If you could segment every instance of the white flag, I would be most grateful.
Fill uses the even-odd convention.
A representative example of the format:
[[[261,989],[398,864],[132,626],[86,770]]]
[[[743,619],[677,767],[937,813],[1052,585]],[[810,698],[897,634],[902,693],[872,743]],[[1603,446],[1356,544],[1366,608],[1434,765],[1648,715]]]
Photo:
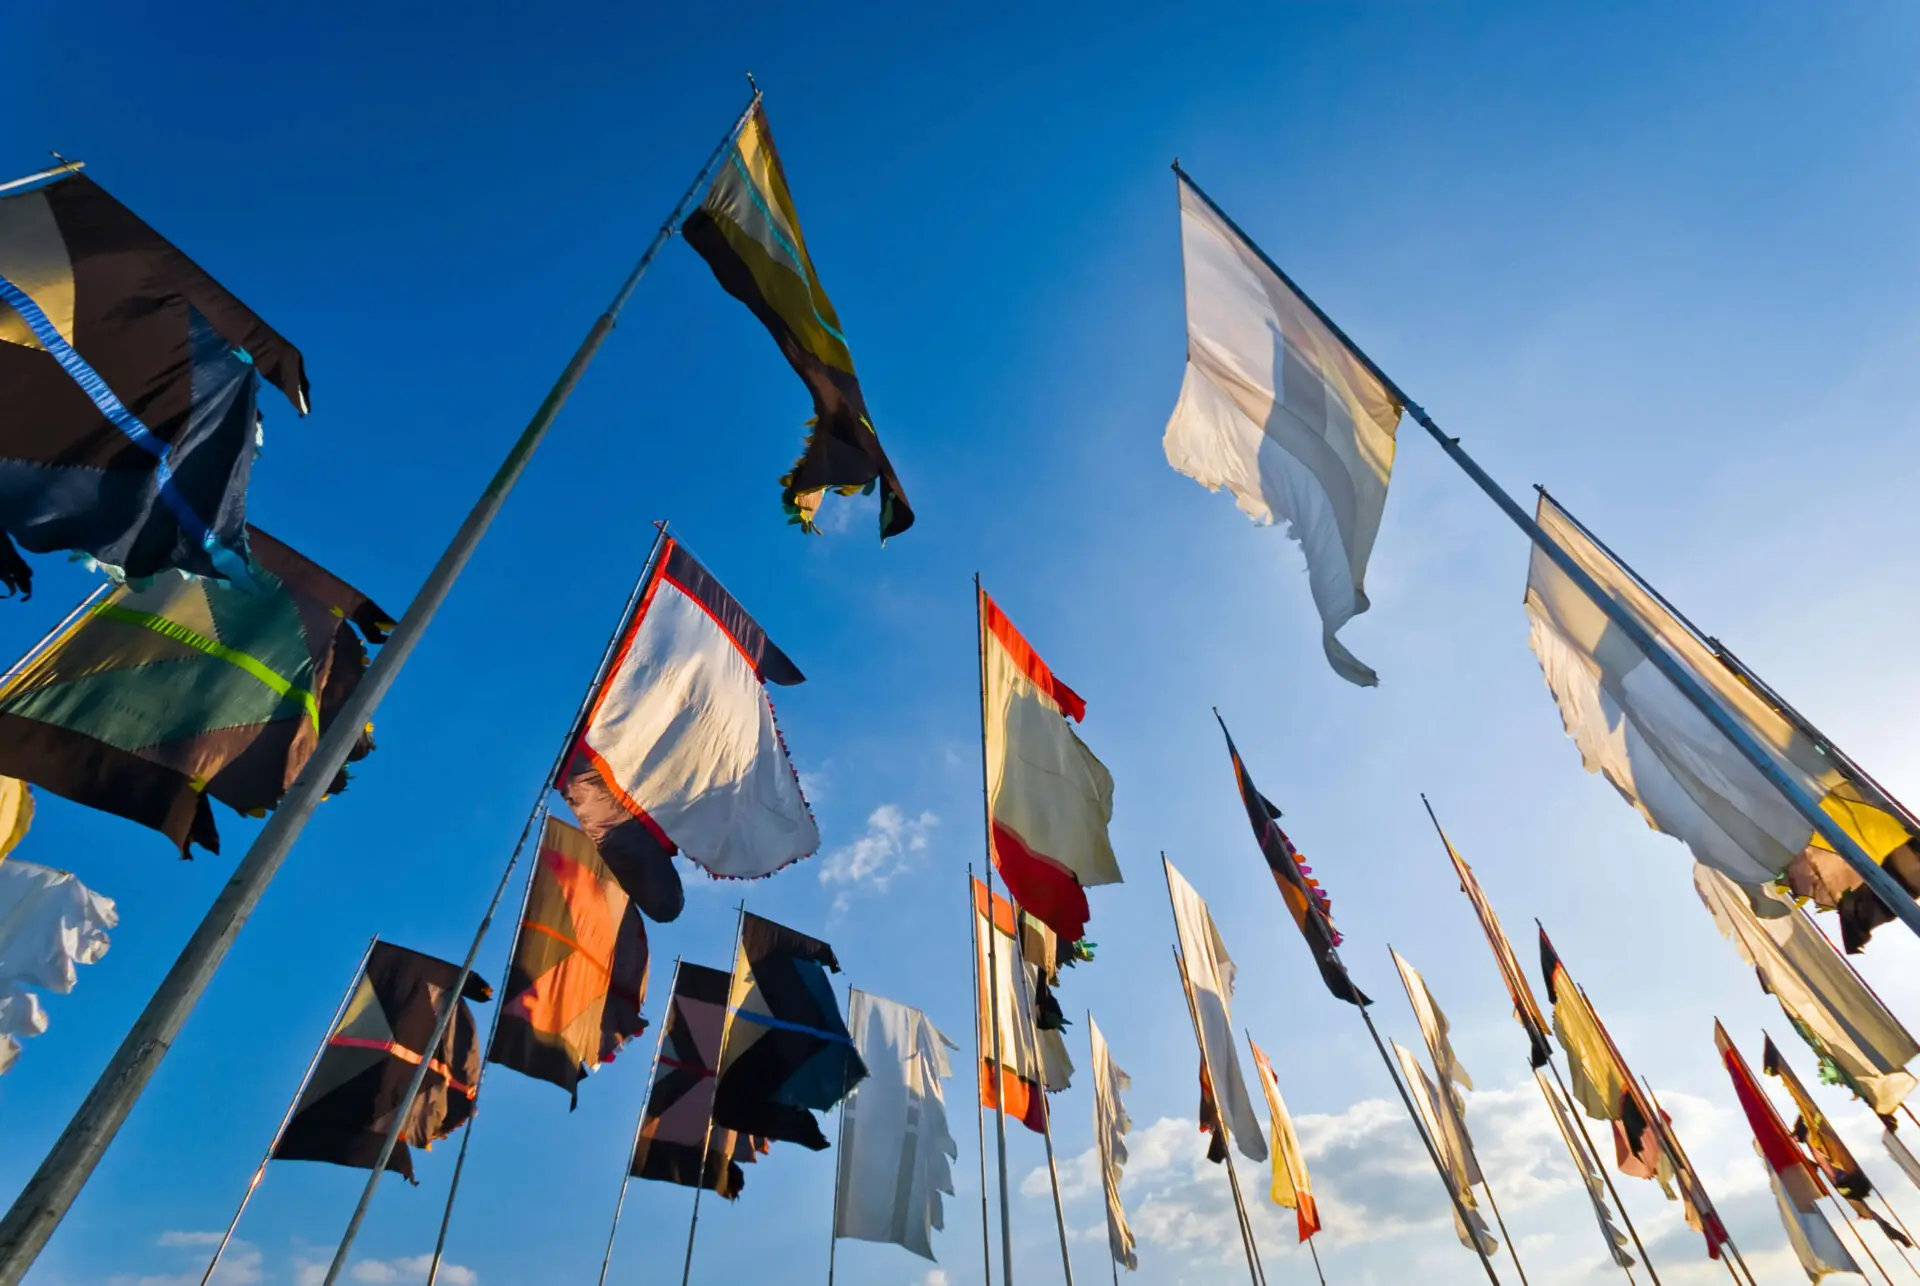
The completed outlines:
[[[1545,1068],[1534,1068],[1536,1081],[1549,1106],[1559,1131],[1588,1193],[1596,1220],[1614,1263],[1628,1269],[1636,1262],[1626,1251],[1627,1237],[1612,1220],[1612,1213],[1605,1196],[1605,1178],[1598,1158],[1589,1151],[1590,1144],[1567,1102],[1549,1080]]]
[[[1126,1137],[1132,1125],[1120,1095],[1132,1084],[1126,1073],[1113,1063],[1101,1031],[1089,1015],[1094,1091],[1095,1134],[1104,1192],[1110,1252],[1114,1261],[1132,1271],[1138,1268],[1135,1242],[1119,1193],[1119,1181],[1128,1156]]]
[[[1437,1094],[1432,1081],[1413,1055],[1395,1042],[1390,1041],[1422,1124],[1441,1159],[1447,1182],[1460,1199],[1453,1211],[1456,1233],[1463,1245],[1491,1255],[1499,1246],[1478,1211],[1470,1183],[1480,1181],[1480,1172],[1463,1124],[1446,1100]],[[1466,1220],[1462,1221],[1461,1210],[1465,1210]]]
[[[1464,1103],[1457,1088],[1473,1089],[1472,1081],[1450,1044],[1450,1024],[1432,997],[1422,976],[1391,947],[1390,953],[1401,976],[1430,1054],[1440,1086],[1447,1094],[1454,1109],[1464,1116]]]
[[[1207,199],[1181,175],[1179,185],[1188,331],[1188,363],[1180,397],[1162,441],[1171,467],[1216,491],[1224,486],[1256,523],[1288,522],[1306,557],[1310,588],[1323,623],[1324,650],[1336,673],[1356,684],[1372,686],[1378,677],[1334,637],[1346,622],[1369,607],[1363,580],[1386,498],[1401,407],[1384,385]]]
[[[1242,1153],[1254,1161],[1265,1161],[1269,1152],[1246,1086],[1238,1058],[1231,1011],[1235,969],[1205,902],[1169,861],[1165,867],[1172,898],[1176,926],[1195,1013],[1202,1055],[1211,1079],[1217,1109]]]
[[[955,1047],[920,1011],[855,989],[849,995],[848,1028],[869,1074],[843,1103],[838,1165],[835,1236],[899,1245],[932,1261],[931,1233],[944,1227],[941,1195],[954,1193],[951,1165],[959,1150],[947,1127],[941,1081],[952,1074],[946,1050]]]
[[[48,1022],[37,989],[57,994],[70,994],[77,982],[76,965],[96,963],[110,946],[107,931],[118,924],[114,902],[88,889],[71,873],[15,859],[0,862],[0,1073],[4,1073],[20,1055],[21,1041],[44,1033]]]

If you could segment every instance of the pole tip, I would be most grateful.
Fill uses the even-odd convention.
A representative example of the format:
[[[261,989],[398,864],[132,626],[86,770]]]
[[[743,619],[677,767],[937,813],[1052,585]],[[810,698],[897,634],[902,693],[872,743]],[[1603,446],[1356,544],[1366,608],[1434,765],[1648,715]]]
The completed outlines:
[[[755,95],[759,95],[760,91],[753,73],[749,70],[746,70],[745,75],[749,83],[750,88]]]

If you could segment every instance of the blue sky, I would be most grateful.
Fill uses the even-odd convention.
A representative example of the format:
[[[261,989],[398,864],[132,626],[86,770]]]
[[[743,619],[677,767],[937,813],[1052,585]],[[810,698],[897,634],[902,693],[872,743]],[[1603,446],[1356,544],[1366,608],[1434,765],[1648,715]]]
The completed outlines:
[[[1092,1008],[1134,1084],[1134,1206],[1145,1282],[1239,1281],[1222,1177],[1198,1159],[1192,1038],[1170,962],[1161,848],[1209,898],[1242,971],[1237,1016],[1272,1053],[1325,1190],[1329,1281],[1469,1280],[1475,1272],[1358,1022],[1320,989],[1247,833],[1208,707],[1216,705],[1332,895],[1351,963],[1389,1033],[1418,1038],[1385,956],[1389,941],[1426,972],[1479,1086],[1468,1114],[1532,1280],[1599,1282],[1598,1240],[1525,1072],[1523,1041],[1418,802],[1427,791],[1517,938],[1540,916],[1637,1068],[1659,1086],[1763,1281],[1795,1270],[1709,1040],[1717,1014],[1749,1052],[1784,1023],[1695,902],[1686,857],[1581,771],[1525,642],[1522,539],[1411,426],[1368,580],[1375,608],[1343,634],[1383,684],[1354,690],[1327,671],[1297,551],[1166,467],[1158,445],[1184,360],[1173,156],[1511,490],[1541,481],[1899,792],[1916,795],[1915,414],[1905,392],[1920,351],[1917,15],[1910,6],[1337,4],[687,10],[557,2],[450,7],[10,6],[0,25],[13,76],[0,170],[27,173],[57,147],[186,249],[305,350],[315,412],[301,421],[271,394],[251,517],[399,611],[502,453],[758,75],[813,249],[919,525],[881,550],[866,509],[814,540],[783,527],[776,480],[798,447],[807,399],[759,328],[682,245],[663,255],[376,721],[381,749],[315,821],[30,1282],[197,1282],[205,1232],[222,1226],[369,934],[454,957],[463,949],[652,531],[666,517],[810,676],[779,708],[826,837],[823,855],[761,885],[691,888],[687,915],[654,934],[656,1004],[674,955],[724,966],[736,901],[834,942],[852,983],[919,1007],[970,1046],[964,868],[981,857],[972,572],[1091,706],[1083,734],[1117,778],[1114,841],[1129,883],[1093,894],[1098,961],[1064,988],[1069,1013]],[[20,856],[71,869],[121,907],[115,942],[0,1086],[0,1195],[24,1183],[231,868],[254,826],[223,815],[227,854],[180,864],[156,834],[49,799]],[[643,1047],[584,1084],[576,1113],[552,1087],[499,1073],[485,1094],[450,1256],[483,1286],[586,1279],[596,1271],[647,1059]],[[694,1280],[810,1281],[824,1271],[832,1159],[785,1147],[755,1170],[737,1207],[705,1206]],[[269,1174],[223,1282],[294,1282],[329,1254],[360,1187],[357,1172],[287,1163]],[[954,1093],[963,1156],[935,1271],[892,1247],[843,1246],[838,1273],[851,1286],[978,1284],[979,1186],[966,1094]],[[355,1281],[416,1281],[454,1160],[445,1146],[378,1196]],[[664,1280],[685,1241],[687,1190],[635,1184],[612,1280]],[[1085,1186],[1091,1108],[1083,1086],[1055,1106],[1079,1277],[1105,1277],[1098,1203]],[[1037,1139],[1013,1142],[1020,1282],[1059,1280]],[[1649,1184],[1622,1181],[1664,1281],[1718,1275]],[[82,574],[43,558],[36,599],[0,608],[0,652],[25,648],[87,588]],[[1891,927],[1862,966],[1898,1011],[1920,1013],[1919,951]],[[1852,1109],[1823,1097],[1910,1219],[1920,1215]],[[1276,1279],[1309,1271],[1265,1208],[1258,1227]],[[505,935],[480,957],[498,980]]]

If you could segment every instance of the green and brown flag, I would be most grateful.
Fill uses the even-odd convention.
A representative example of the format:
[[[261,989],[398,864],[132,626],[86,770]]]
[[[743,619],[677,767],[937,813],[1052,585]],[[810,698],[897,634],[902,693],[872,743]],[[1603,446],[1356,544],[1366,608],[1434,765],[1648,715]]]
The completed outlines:
[[[256,571],[252,591],[171,573],[118,587],[81,615],[0,690],[0,771],[80,803],[159,829],[187,856],[190,843],[218,852],[211,798],[252,816],[273,808],[309,759],[322,734],[360,681],[368,660],[365,642],[382,642],[392,623],[364,594],[255,527],[247,529]],[[371,752],[371,737],[364,735],[351,758]]]
[[[748,306],[773,337],[814,398],[814,416],[804,450],[783,482],[783,501],[792,521],[810,531],[826,490],[844,495],[880,489],[880,533],[883,539],[906,531],[915,518],[871,421],[838,317],[819,280],[806,246],[787,180],[762,107],[756,100],[703,204],[682,225],[686,240],[706,261],[725,290]]]
[[[577,1085],[584,1076],[613,1058],[626,1041],[644,1030],[643,1008],[647,984],[648,942],[643,918],[588,837],[576,827],[549,817],[545,825],[508,974],[501,1012],[488,1060],[567,1089],[577,1104]]]

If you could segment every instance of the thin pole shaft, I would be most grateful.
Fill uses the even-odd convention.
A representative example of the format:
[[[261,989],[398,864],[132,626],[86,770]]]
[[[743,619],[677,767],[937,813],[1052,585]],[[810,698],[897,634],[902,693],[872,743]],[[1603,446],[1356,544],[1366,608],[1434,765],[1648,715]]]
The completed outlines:
[[[841,1168],[845,1165],[847,1157],[845,1145],[848,1109],[858,1092],[857,1085],[837,1105],[839,1119],[837,1128],[835,1149],[836,1169],[830,1229],[827,1286],[833,1286],[837,1264],[838,1218],[841,1203],[842,1179]],[[854,989],[849,986],[848,1009],[852,1008],[851,1000]]]
[[[1326,1281],[1321,1263],[1318,1257],[1313,1237],[1308,1237],[1306,1241],[1316,1270],[1319,1286],[1326,1286]]]
[[[1040,1096],[1044,1142],[1066,1286],[1073,1286],[1074,1281],[1059,1183],[1059,1178],[1050,1125],[1051,1108],[1047,1098],[1048,1089],[1044,1082],[1044,1069]],[[1037,1048],[1038,1042],[1037,1020],[1033,1027],[1033,1035]]]
[[[1588,1179],[1590,1157],[1583,1147],[1585,1140],[1577,1141],[1568,1128],[1568,1114],[1578,1109],[1570,1108],[1564,1109],[1554,1097],[1554,1090],[1543,1080],[1536,1076],[1536,1083],[1545,1098],[1549,1100],[1549,1111],[1556,1121],[1556,1126],[1585,1185],[1591,1189]],[[1631,1284],[1634,1279],[1630,1267],[1622,1263],[1621,1267]],[[1611,1258],[1617,1248],[1608,1235]],[[1601,1173],[1604,1179],[1604,1169],[1595,1163],[1591,1168]],[[1608,1233],[1604,1222],[1602,1228],[1603,1234]]]
[[[0,193],[27,186],[63,174],[76,173],[85,167],[85,161],[69,161],[59,165],[0,184]]]
[[[372,950],[379,939],[371,938],[320,1040],[258,1165],[252,1175],[230,1222],[216,1247],[201,1281],[201,1286],[208,1286],[255,1192],[262,1181],[275,1152],[297,1110],[301,1099],[330,1043],[333,1034],[359,986]]]
[[[970,987],[975,1020],[976,1071],[987,1068],[986,1055],[981,1039],[979,916],[974,905],[974,881],[973,868],[970,862],[967,871],[967,901],[972,951],[969,962]],[[973,1095],[976,1112],[976,1123],[981,1185],[981,1224],[983,1259],[983,1280],[986,1286],[992,1286],[992,1270],[988,1184],[984,1140],[984,1113],[979,1087],[976,1083]],[[998,1077],[997,1066],[992,1073]]]
[[[1176,947],[1173,952],[1199,1054],[1206,1085],[1211,1091],[1214,1102],[1214,1122],[1225,1155],[1238,1224],[1251,1281],[1256,1286],[1264,1286],[1261,1268],[1258,1262],[1242,1194],[1232,1162],[1231,1134],[1219,1096],[1218,1082],[1213,1077],[1189,977],[1180,950]],[[1168,890],[1171,905],[1173,892],[1168,872]],[[1168,865],[1162,853],[1163,869]]]
[[[1529,516],[1460,446],[1458,440],[1445,435],[1424,409],[1414,402],[1223,212],[1176,164],[1175,169],[1201,199],[1260,256],[1267,267],[1283,280],[1362,364],[1366,366],[1457,465],[1602,612],[1800,814],[1810,827],[1850,864],[1872,890],[1912,931],[1920,935],[1920,906],[1846,831],[1820,809],[1819,802],[1794,780],[1690,670],[1662,644]]]
[[[1570,1114],[1580,1127],[1579,1139],[1601,1176],[1626,1226],[1633,1243],[1654,1286],[1660,1286],[1660,1279],[1598,1148],[1593,1141],[1583,1112],[1573,1100],[1556,1062],[1549,1060],[1548,1064],[1560,1093],[1568,1105]]]
[[[1226,1157],[1226,1165],[1231,1189],[1235,1198],[1236,1208],[1248,1249],[1252,1255],[1254,1268],[1261,1286],[1266,1286],[1263,1262],[1258,1247],[1251,1220],[1237,1174],[1237,1167],[1230,1147]]]
[[[1482,1187],[1485,1189],[1489,1204],[1494,1214],[1502,1236],[1523,1286],[1527,1286],[1527,1279],[1522,1265],[1518,1258],[1516,1246],[1505,1224],[1491,1184],[1483,1174]]]
[[[1007,1159],[1004,1093],[1004,1069],[1000,1023],[997,956],[998,933],[993,918],[994,874],[990,785],[986,740],[987,717],[985,671],[986,642],[979,575],[974,576],[979,659],[983,824],[987,853],[985,868],[987,897],[989,1017],[993,1063],[991,1071],[994,1088],[1002,1253],[1002,1286],[1013,1286],[1014,1278],[1010,1224],[1010,1198]]]
[[[1842,1226],[1850,1232],[1854,1240],[1888,1286],[1894,1286],[1891,1276],[1873,1253],[1858,1227],[1852,1224],[1847,1210],[1822,1180],[1822,1186],[1833,1205]]]
[[[1903,1221],[1893,1207],[1891,1203],[1876,1185],[1873,1195],[1880,1196],[1880,1204],[1891,1224],[1911,1241],[1912,1235],[1906,1228]],[[1887,1239],[1909,1270],[1920,1277],[1920,1269],[1916,1269],[1913,1261],[1899,1241],[1889,1235]]]
[[[1720,1226],[1726,1247],[1751,1286],[1757,1286],[1757,1282],[1713,1204],[1700,1181],[1698,1170],[1693,1167],[1677,1135],[1671,1128],[1650,1082],[1643,1077],[1641,1082],[1652,1108],[1656,1129],[1656,1138],[1668,1152],[1671,1160],[1678,1165],[1684,1166],[1693,1177],[1695,1186],[1710,1207],[1704,1214],[1711,1215]],[[1598,1026],[1620,1066],[1626,1066],[1603,1023]]]
[[[34,644],[0,677],[0,696],[6,696],[11,683],[51,646],[62,640],[70,627],[100,599],[114,588],[111,584],[103,582],[94,587],[65,617]]]
[[[740,950],[744,926],[744,899],[738,906],[735,946],[730,965],[729,998],[723,1021],[720,1043],[716,1054],[713,1079],[714,1083],[698,1165],[698,1180],[693,1201],[683,1271],[682,1286],[687,1286],[689,1279],[697,1229],[700,1200],[705,1188],[714,1127],[714,1117],[720,1076],[735,1015],[735,1006],[732,999],[733,979],[739,974]]]
[[[543,798],[563,768],[579,731],[580,724],[604,681],[613,658],[650,580],[666,536],[665,523],[657,525],[656,534],[613,631],[609,635],[591,678],[574,710],[566,735],[543,782],[539,798]],[[480,1069],[474,1088],[475,1113],[464,1130],[443,1212],[425,1286],[436,1286],[455,1202],[460,1191],[466,1158],[477,1124],[480,1094],[490,1061],[491,1051],[506,1007],[504,1001],[494,1006]],[[524,930],[526,914],[538,863],[529,869],[506,958],[510,969]]]
[[[393,1118],[357,1203],[323,1281],[323,1286],[334,1286],[345,1269],[350,1252],[378,1186],[448,1030],[463,1001],[462,995],[476,958],[528,840],[547,811],[543,798],[537,800],[477,927],[455,982],[448,990],[438,1010],[436,1022]]]
[[[108,1148],[361,735],[362,729],[399,674],[560,411],[614,325],[620,311],[684,209],[758,102],[758,94],[738,119],[588,335],[497,470],[351,696],[344,702],[306,765],[267,822],[68,1126],[0,1223],[0,1286],[18,1286]]]
[[[644,1085],[633,1138],[623,1163],[621,1182],[598,1281],[599,1286],[605,1286],[626,1195],[632,1175],[633,1162],[643,1130],[666,1033],[672,1014],[673,999],[676,994],[681,958],[675,957],[665,1012],[660,1019],[655,1048]]]

